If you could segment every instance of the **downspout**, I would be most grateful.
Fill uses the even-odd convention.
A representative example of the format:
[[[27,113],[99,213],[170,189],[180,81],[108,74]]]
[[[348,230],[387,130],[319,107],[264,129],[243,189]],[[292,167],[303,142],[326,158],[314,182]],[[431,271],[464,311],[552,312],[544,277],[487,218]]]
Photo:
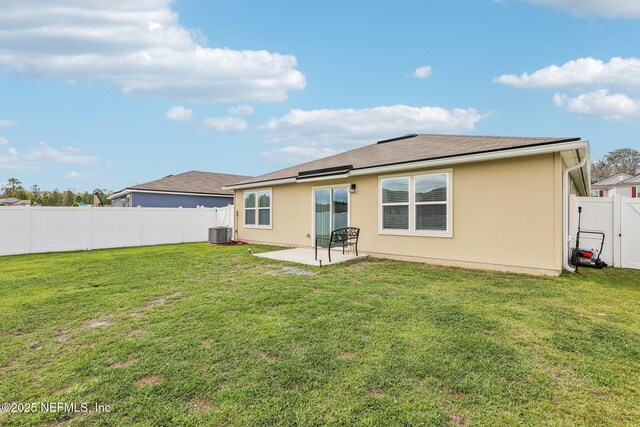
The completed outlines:
[[[584,166],[587,160],[587,156],[585,156],[580,163],[565,169],[563,175],[562,206],[563,210],[562,214],[563,216],[562,229],[563,243],[562,252],[564,269],[570,272],[575,272],[575,269],[569,265],[568,245],[571,239],[569,232],[569,178],[569,173]]]

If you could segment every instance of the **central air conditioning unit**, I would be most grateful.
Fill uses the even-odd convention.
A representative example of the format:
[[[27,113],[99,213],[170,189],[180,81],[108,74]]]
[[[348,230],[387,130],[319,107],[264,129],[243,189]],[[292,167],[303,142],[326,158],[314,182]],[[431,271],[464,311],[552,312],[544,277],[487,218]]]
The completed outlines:
[[[208,238],[209,243],[216,244],[230,242],[232,237],[232,229],[227,227],[216,227],[212,228],[209,228],[209,240]]]

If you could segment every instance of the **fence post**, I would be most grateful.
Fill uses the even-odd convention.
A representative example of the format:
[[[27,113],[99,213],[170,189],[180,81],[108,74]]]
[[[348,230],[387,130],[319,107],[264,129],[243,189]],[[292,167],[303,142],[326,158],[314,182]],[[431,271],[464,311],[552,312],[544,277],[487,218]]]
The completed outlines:
[[[613,259],[614,263],[614,267],[623,267],[622,262],[622,239],[621,235],[622,229],[622,199],[620,195],[613,195],[613,237],[613,246],[614,254]]]
[[[24,240],[25,238],[24,247],[24,253],[31,253],[31,205],[25,205],[24,208],[25,221]]]
[[[93,206],[90,205],[86,206],[86,250],[92,250],[92,234],[93,230],[92,223],[92,207]]]
[[[180,243],[184,243],[184,234],[183,215],[183,210],[182,206],[180,206],[178,207],[179,217],[180,239]]]
[[[136,232],[137,242],[137,246],[141,246],[142,244],[142,208],[140,205],[136,207],[137,217],[137,225]]]

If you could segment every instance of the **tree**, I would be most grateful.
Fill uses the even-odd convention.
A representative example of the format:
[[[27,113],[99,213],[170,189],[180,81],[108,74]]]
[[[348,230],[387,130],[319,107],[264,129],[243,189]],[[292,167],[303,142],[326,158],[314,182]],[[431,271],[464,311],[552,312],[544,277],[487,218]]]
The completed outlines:
[[[609,153],[605,156],[605,160],[613,169],[614,174],[623,172],[631,175],[636,176],[640,170],[640,152],[634,149],[628,148],[620,148]]]
[[[6,197],[16,197],[20,192],[24,192],[24,188],[22,186],[22,182],[16,178],[10,178],[7,180],[7,184],[3,185],[4,195]]]
[[[630,148],[621,148],[610,152],[603,157],[603,158],[592,163],[592,178],[593,182],[597,182],[607,178],[618,173],[626,173],[636,177],[640,172],[640,151]]]
[[[603,180],[613,175],[611,166],[607,162],[603,160],[596,160],[598,161],[592,162],[591,169],[592,183],[598,182]]]

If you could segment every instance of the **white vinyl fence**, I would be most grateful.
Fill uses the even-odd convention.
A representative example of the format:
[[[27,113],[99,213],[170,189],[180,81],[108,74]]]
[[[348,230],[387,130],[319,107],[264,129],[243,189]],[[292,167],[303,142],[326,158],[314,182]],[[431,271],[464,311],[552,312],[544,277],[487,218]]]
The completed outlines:
[[[207,241],[209,227],[233,227],[233,205],[221,208],[152,208],[72,207],[0,207],[0,255],[4,255],[81,250]]]
[[[570,236],[575,240],[578,223],[578,207],[582,207],[581,229],[586,230],[599,230],[605,233],[605,243],[602,253],[602,258],[608,265],[618,267],[640,269],[640,198],[630,198],[617,195],[606,198],[578,197],[571,196]],[[600,251],[600,238],[584,234],[581,238],[580,248]],[[575,246],[575,241],[571,241],[571,247]]]

